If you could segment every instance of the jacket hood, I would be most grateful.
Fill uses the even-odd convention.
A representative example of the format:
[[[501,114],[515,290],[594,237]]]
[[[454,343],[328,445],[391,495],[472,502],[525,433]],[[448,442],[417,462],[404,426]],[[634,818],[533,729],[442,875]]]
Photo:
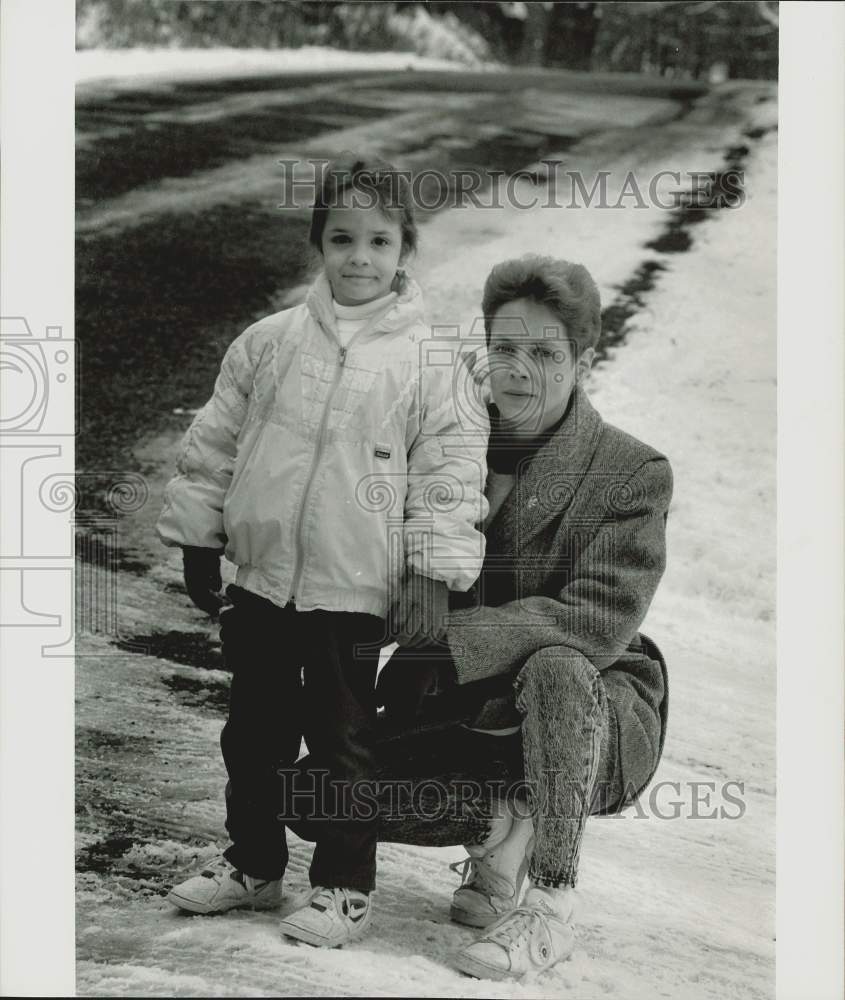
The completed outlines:
[[[407,276],[402,293],[395,293],[395,298],[377,322],[373,332],[381,333],[392,332],[424,321],[424,313],[422,293],[418,283]],[[313,283],[306,296],[306,305],[311,315],[320,326],[335,333],[337,328],[331,288],[325,272],[321,272]]]

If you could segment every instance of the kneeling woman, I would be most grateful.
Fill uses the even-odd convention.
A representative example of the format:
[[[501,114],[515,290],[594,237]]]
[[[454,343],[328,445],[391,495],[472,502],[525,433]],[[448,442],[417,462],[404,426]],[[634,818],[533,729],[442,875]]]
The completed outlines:
[[[378,692],[385,711],[380,739],[379,818],[381,840],[432,845],[464,843],[469,855],[452,902],[452,920],[483,929],[480,938],[457,953],[455,964],[462,971],[482,978],[505,979],[548,968],[570,953],[580,846],[588,814],[617,811],[634,800],[654,775],[664,742],[667,702],[665,666],[655,644],[638,632],[665,567],[665,522],[673,484],[668,460],[653,449],[603,421],[579,384],[591,365],[600,332],[600,301],[597,287],[584,266],[533,255],[496,265],[485,284],[483,303],[488,351],[475,376],[489,382],[491,431],[488,455],[486,554],[482,574],[470,595],[454,594],[440,645],[402,646],[380,674]],[[314,829],[305,819],[290,825],[309,840]],[[305,758],[299,778],[307,779],[309,760]]]

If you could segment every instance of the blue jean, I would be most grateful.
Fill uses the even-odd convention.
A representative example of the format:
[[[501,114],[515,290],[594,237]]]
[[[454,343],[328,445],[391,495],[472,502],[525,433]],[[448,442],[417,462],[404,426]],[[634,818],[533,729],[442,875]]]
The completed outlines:
[[[621,777],[617,759],[615,719],[599,671],[582,655],[564,647],[553,647],[539,651],[527,660],[515,681],[515,704],[523,719],[521,731],[525,773],[529,783],[535,842],[529,865],[529,877],[537,883],[553,887],[575,885],[584,826],[591,811],[613,805],[622,793]]]
[[[461,688],[455,711],[421,718],[418,723],[397,733],[386,718],[378,721],[374,748],[375,776],[366,798],[373,804],[379,840],[430,846],[481,844],[488,834],[490,818],[505,799],[514,811],[529,809],[534,821],[535,841],[528,874],[539,884],[550,886],[575,885],[586,816],[612,808],[622,794],[615,713],[598,670],[583,656],[563,647],[552,647],[532,655],[514,677],[500,677]],[[305,840],[319,840],[323,824],[332,820],[324,805],[322,776],[310,757],[299,760],[287,801],[296,802],[297,814],[285,818],[291,829]],[[497,736],[469,729],[462,723],[474,714],[467,706],[509,690],[513,722],[521,727],[513,735]]]

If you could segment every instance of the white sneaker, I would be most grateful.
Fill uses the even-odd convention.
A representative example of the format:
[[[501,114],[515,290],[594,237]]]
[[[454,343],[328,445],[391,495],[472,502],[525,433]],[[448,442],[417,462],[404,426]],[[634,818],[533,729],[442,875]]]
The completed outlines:
[[[453,895],[450,916],[453,921],[466,926],[485,928],[516,906],[527,872],[533,837],[533,825],[530,817],[514,818],[509,815],[494,822],[490,837],[483,845],[466,847],[470,856],[462,861],[450,865],[451,869],[462,875],[463,882]]]
[[[168,901],[183,910],[201,914],[221,913],[235,908],[270,909],[280,906],[281,901],[281,880],[262,880],[243,874],[221,855],[205,866],[201,872],[174,887],[167,896]]]
[[[344,888],[327,888],[318,886],[314,888],[304,905],[281,920],[280,929],[283,935],[319,947],[335,948],[340,946],[364,933],[372,918],[371,894]]]
[[[521,905],[512,910],[490,926],[480,938],[457,953],[454,964],[457,969],[475,978],[496,980],[517,979],[529,973],[538,973],[546,970],[571,954],[575,943],[572,922],[574,907],[574,889],[549,889],[533,886],[527,892]]]

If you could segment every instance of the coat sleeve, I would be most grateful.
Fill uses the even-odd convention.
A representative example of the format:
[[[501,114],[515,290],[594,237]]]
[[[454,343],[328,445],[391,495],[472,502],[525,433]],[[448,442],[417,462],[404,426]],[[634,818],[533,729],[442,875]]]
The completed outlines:
[[[244,333],[231,344],[224,357],[212,397],[194,419],[183,440],[176,473],[166,487],[163,509],[157,524],[158,535],[165,544],[223,549],[227,541],[223,528],[223,503],[233,475],[238,436],[246,416],[253,371],[249,355],[247,333]]]
[[[495,606],[483,606],[450,612],[448,638],[459,683],[467,683],[519,668],[532,653],[550,646],[565,646],[582,653],[599,670],[607,668],[622,654],[642,623],[665,568],[665,523],[672,492],[672,476],[669,462],[663,458],[646,461],[628,479],[618,494],[622,500],[578,556],[563,588],[555,596],[537,595]]]
[[[404,536],[406,565],[421,575],[445,582],[450,590],[467,591],[477,579],[483,562],[486,541],[481,526],[489,510],[484,491],[486,476],[486,454],[489,432],[486,414],[461,421],[448,368],[422,368],[419,381],[418,416],[414,425],[415,435],[408,450],[407,489],[404,510]]]

